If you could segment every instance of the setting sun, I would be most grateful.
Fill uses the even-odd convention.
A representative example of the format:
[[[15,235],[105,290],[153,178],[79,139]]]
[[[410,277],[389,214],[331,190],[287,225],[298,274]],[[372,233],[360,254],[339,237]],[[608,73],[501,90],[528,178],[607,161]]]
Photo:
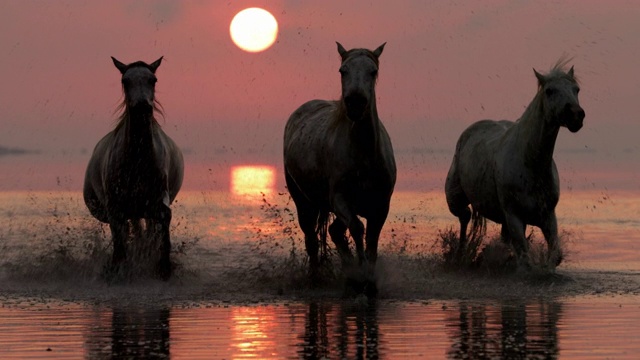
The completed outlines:
[[[276,41],[278,30],[278,24],[274,16],[266,10],[259,8],[247,8],[236,14],[230,25],[230,34],[233,41],[240,49],[250,52],[260,52],[270,47]]]
[[[274,190],[275,184],[275,169],[270,166],[236,166],[231,169],[231,190],[232,194],[247,198],[252,198],[256,196],[267,195],[271,194]]]

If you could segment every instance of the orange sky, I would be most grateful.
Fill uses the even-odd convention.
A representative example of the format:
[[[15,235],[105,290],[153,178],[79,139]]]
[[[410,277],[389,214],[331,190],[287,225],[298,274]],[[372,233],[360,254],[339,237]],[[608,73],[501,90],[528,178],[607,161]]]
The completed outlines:
[[[534,95],[536,85],[532,67],[545,72],[563,53],[574,57],[573,63],[582,83],[581,102],[586,112],[585,127],[577,134],[561,131],[555,159],[566,168],[622,172],[637,184],[640,152],[637,140],[640,128],[636,113],[640,84],[635,75],[640,49],[640,4],[634,1],[463,1],[459,2],[401,1],[172,1],[1,1],[0,11],[0,146],[23,147],[51,152],[89,150],[113,125],[113,111],[121,97],[119,74],[108,57],[113,56],[124,62],[165,58],[158,72],[157,96],[166,110],[165,130],[193,157],[206,160],[231,151],[242,160],[280,162],[281,134],[288,115],[302,103],[313,98],[337,98],[339,94],[339,58],[335,46],[336,39],[347,47],[376,47],[386,41],[377,89],[379,114],[387,126],[398,154],[418,148],[424,159],[427,150],[445,151],[445,155],[435,156],[438,168],[447,168],[458,134],[472,122],[484,118],[518,118]],[[265,7],[279,20],[280,33],[276,44],[265,52],[254,54],[241,51],[231,41],[227,30],[234,14],[249,6]]]

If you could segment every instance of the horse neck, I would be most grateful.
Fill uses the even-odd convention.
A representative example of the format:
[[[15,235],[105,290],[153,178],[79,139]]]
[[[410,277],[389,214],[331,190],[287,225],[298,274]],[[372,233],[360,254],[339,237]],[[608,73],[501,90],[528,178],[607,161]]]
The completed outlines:
[[[153,154],[153,133],[157,124],[152,111],[142,113],[132,112],[125,108],[125,112],[122,118],[121,125],[124,132],[124,137],[125,151],[129,153],[142,154],[148,153]]]
[[[553,160],[553,154],[556,141],[559,131],[559,126],[551,124],[544,111],[539,96],[541,95],[536,96],[517,123],[520,149],[524,157],[529,160],[530,164],[543,167],[550,167]]]
[[[375,92],[372,96],[371,105],[361,119],[356,122],[353,122],[349,133],[354,143],[367,152],[371,152],[378,148],[380,129],[380,121],[378,116],[376,103]],[[340,101],[344,118],[347,117],[346,107],[343,100]],[[348,121],[353,121],[349,119]]]

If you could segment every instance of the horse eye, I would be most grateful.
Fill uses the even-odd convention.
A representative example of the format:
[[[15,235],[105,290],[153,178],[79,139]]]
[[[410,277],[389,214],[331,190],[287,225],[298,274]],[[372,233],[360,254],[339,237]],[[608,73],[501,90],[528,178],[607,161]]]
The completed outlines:
[[[155,84],[157,83],[157,79],[156,78],[152,78],[149,80],[150,84],[156,85]]]
[[[375,76],[373,77],[377,76],[378,72],[377,68],[375,71],[374,69],[371,73],[371,76]]]
[[[580,88],[576,88],[575,90],[577,95],[580,91]]]

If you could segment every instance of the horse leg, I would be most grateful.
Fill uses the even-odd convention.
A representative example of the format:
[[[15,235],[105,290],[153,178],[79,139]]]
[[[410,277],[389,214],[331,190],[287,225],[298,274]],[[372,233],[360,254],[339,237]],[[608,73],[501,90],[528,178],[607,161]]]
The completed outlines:
[[[350,206],[349,203],[341,193],[336,194],[333,202],[334,206],[334,212],[337,218],[342,222],[347,225],[351,235],[353,238],[356,246],[356,250],[360,265],[367,262],[367,258],[364,249],[363,236],[364,238],[364,226]]]
[[[298,214],[298,221],[305,236],[305,247],[309,258],[311,277],[315,278],[317,274],[319,263],[318,250],[319,252],[319,244],[316,232],[317,221],[319,213],[319,211],[311,208],[306,208],[303,206],[297,206]]]
[[[129,234],[129,225],[127,220],[118,219],[116,220],[111,220],[109,224],[112,235],[113,248],[112,261],[111,267],[113,271],[117,273],[121,270],[121,267],[126,258],[126,242],[128,238]]]
[[[310,269],[310,274],[313,282],[315,282],[319,263],[318,255],[319,245],[316,230],[318,223],[319,209],[314,207],[298,187],[286,170],[285,173],[285,178],[287,186],[291,196],[295,203],[298,216],[298,222],[305,237],[305,247],[309,257]]]
[[[345,235],[347,227],[339,218],[335,218],[331,225],[329,227],[329,233],[333,242],[335,244],[341,259],[343,267],[349,264],[353,258],[353,257],[349,248],[347,239]]]
[[[366,251],[367,257],[371,263],[372,267],[374,267],[377,260],[377,253],[379,237],[387,217],[389,209],[386,205],[376,216],[371,216],[367,219],[366,232]]]
[[[516,255],[518,266],[525,266],[529,263],[527,257],[528,251],[528,242],[525,235],[526,225],[520,218],[513,214],[509,213],[505,213],[505,222],[502,226],[507,228],[508,234],[514,248]]]
[[[504,223],[501,227],[501,241],[505,244],[511,245],[511,241],[508,229],[506,225]]]
[[[388,206],[385,206],[380,212],[374,216],[367,217],[366,232],[366,254],[369,261],[367,268],[365,270],[366,281],[364,285],[365,287],[365,293],[369,296],[373,296],[377,294],[377,287],[375,279],[375,267],[377,259],[377,253],[379,237],[383,226],[386,220],[388,213]]]
[[[548,246],[548,255],[547,257],[549,262],[553,267],[558,266],[562,262],[563,258],[562,250],[559,245],[557,219],[554,211],[548,217],[543,223],[541,227],[544,236]]]
[[[471,219],[471,211],[468,206],[466,206],[460,210],[456,216],[458,216],[460,224],[460,231],[459,242],[457,250],[456,255],[457,260],[462,263],[466,253],[467,237],[467,231],[468,225]]]
[[[142,224],[140,219],[133,219],[132,221],[131,219],[132,231],[133,235],[136,240],[138,239],[142,239],[143,235],[143,233]]]
[[[148,256],[150,249],[148,242],[147,244],[148,239],[145,235],[145,232],[143,228],[142,219],[131,219],[131,228],[133,236],[133,240],[132,245],[129,250],[132,255],[137,259]]]
[[[454,216],[458,217],[460,224],[459,241],[457,249],[451,249],[451,251],[455,251],[455,258],[458,262],[462,262],[466,251],[467,235],[467,228],[470,221],[472,213],[469,207],[470,202],[469,201],[459,184],[453,182],[451,179],[458,178],[454,176],[451,176],[447,178],[445,189],[447,203],[450,211]]]
[[[155,219],[149,218],[144,219],[145,223],[144,237],[140,239],[144,241],[144,255],[148,258],[155,261],[159,259],[158,255],[161,244],[160,242],[161,240],[159,236],[162,226],[160,222]]]
[[[161,279],[166,281],[171,277],[172,269],[170,259],[171,246],[170,235],[170,224],[172,217],[172,212],[169,206],[161,203],[159,218],[157,222],[158,226],[153,226],[159,228],[160,240],[160,259],[158,265],[158,272]],[[150,225],[154,225],[155,221],[152,221]]]

